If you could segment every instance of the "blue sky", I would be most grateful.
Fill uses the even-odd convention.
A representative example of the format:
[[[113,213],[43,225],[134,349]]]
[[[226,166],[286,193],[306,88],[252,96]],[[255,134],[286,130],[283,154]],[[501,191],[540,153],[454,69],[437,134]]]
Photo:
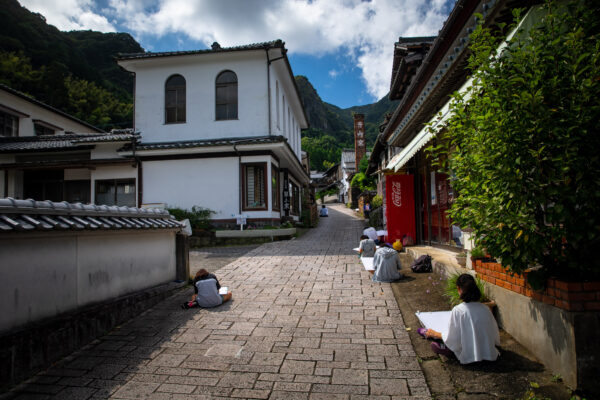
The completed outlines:
[[[62,30],[90,29],[105,32],[129,32],[146,50],[157,52],[208,48],[215,40],[225,47],[281,39],[285,41],[294,74],[307,76],[323,100],[343,108],[375,102],[386,94],[389,88],[394,42],[400,37],[436,35],[454,5],[455,0],[189,0],[20,0],[21,5],[45,16],[47,22]]]

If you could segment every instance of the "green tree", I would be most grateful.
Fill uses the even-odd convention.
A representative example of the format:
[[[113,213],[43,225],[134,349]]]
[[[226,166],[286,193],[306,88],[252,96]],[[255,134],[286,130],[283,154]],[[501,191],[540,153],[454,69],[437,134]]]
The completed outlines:
[[[485,247],[489,254],[502,260],[503,265],[518,273],[538,264],[543,267],[527,276],[533,286],[539,286],[547,275],[590,277],[599,275],[600,269],[596,250],[600,245],[600,83],[600,4],[594,1],[579,0],[566,3],[546,2],[532,27],[517,33],[499,55],[496,50],[504,35],[498,30],[492,31],[479,26],[471,36],[469,68],[473,71],[473,85],[463,94],[454,94],[451,110],[453,114],[436,145],[430,148],[441,169],[453,177],[452,184],[459,194],[450,211],[451,218],[461,226],[473,228],[478,245]]]

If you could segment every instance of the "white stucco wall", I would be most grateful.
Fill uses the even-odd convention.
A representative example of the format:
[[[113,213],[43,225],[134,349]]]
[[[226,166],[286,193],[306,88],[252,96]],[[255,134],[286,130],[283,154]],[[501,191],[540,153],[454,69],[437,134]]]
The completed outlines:
[[[143,200],[144,204],[159,203],[186,209],[190,209],[194,206],[200,206],[217,212],[210,218],[215,219],[231,219],[233,215],[239,214],[240,188],[239,166],[237,157],[228,157],[224,158],[204,158],[181,160],[143,161]],[[241,211],[250,218],[280,218],[280,211],[272,211],[271,172],[270,166],[267,170],[267,191],[269,209],[264,211]],[[277,166],[276,160],[269,156],[245,156],[241,158],[241,163],[250,163],[265,162],[269,165],[273,164]]]
[[[67,131],[78,133],[83,133],[98,132],[91,128],[45,108],[28,101],[20,97],[0,89],[0,104],[27,115],[29,117],[19,117],[19,136],[35,136],[33,119],[42,121],[56,126],[63,129],[56,133],[63,133]]]
[[[268,135],[268,102],[266,56],[264,50],[254,52],[211,54],[165,58],[140,62],[135,66],[136,78],[135,103],[135,129],[140,131],[145,142],[157,142]],[[226,70],[231,70],[238,76],[238,120],[215,121],[215,82],[219,73]],[[168,78],[176,73],[182,75],[186,81],[186,123],[165,124],[164,100],[165,84]]]
[[[194,206],[200,206],[217,212],[211,218],[222,219],[230,219],[231,215],[239,213],[239,170],[237,157],[230,157],[226,158],[212,158],[181,160],[149,161],[143,161],[143,203],[161,203],[186,209],[190,209]]]
[[[0,239],[0,333],[30,322],[57,315],[90,304],[106,300],[171,281],[175,278],[176,269],[175,258],[175,233],[171,231],[129,231],[125,232],[105,231],[97,233],[82,232],[78,233],[32,233],[4,235]]]

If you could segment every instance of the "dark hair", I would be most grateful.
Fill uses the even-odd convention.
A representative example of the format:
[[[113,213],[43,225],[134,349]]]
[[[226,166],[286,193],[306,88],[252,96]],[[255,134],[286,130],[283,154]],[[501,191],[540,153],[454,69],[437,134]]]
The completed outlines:
[[[322,206],[322,208],[325,208],[326,207],[324,203]]]
[[[199,278],[204,276],[207,275],[208,275],[208,271],[205,269],[201,269],[196,273],[195,278]]]
[[[366,235],[361,235],[360,240],[368,239],[370,238]]]
[[[474,278],[469,274],[462,274],[457,278],[456,285],[461,289],[462,293],[459,297],[466,303],[474,301],[478,301],[481,297],[481,293],[476,283]]]

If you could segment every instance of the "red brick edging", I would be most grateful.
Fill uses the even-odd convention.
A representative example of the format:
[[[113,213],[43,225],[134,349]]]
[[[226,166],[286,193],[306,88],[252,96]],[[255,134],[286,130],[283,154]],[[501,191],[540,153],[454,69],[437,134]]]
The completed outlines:
[[[545,289],[541,291],[534,291],[526,282],[526,278],[527,272],[523,275],[519,274],[511,274],[500,263],[492,262],[484,262],[480,259],[474,260],[474,268],[480,278],[490,283],[529,297],[541,302],[563,309],[571,311],[600,311],[600,281],[586,282],[569,282],[553,278],[548,279],[547,284]]]

